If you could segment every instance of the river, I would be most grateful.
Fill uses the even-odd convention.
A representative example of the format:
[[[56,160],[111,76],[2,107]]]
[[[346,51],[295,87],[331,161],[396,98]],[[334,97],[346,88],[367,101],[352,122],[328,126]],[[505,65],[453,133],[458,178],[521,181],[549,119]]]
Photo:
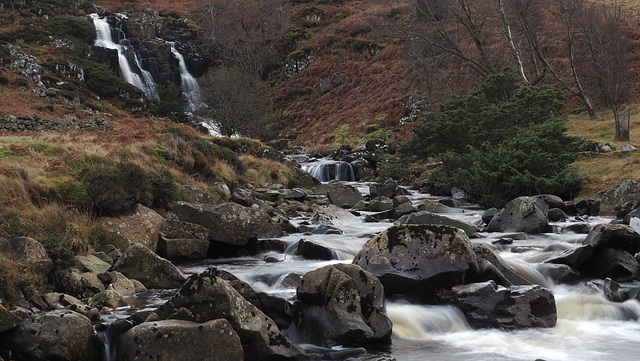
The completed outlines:
[[[452,306],[433,306],[410,304],[397,301],[387,303],[387,312],[393,323],[392,347],[378,352],[382,355],[392,355],[396,360],[420,361],[425,359],[446,361],[469,360],[637,360],[640,354],[640,302],[636,300],[616,303],[607,300],[591,282],[583,282],[573,285],[557,285],[544,275],[544,261],[565,249],[577,247],[587,235],[563,231],[569,223],[561,222],[553,224],[559,232],[525,237],[501,248],[496,251],[525,278],[550,289],[554,294],[558,311],[558,321],[555,327],[512,331],[471,329],[460,311]],[[308,235],[294,234],[280,238],[291,246],[281,263],[266,263],[263,256],[228,259],[215,259],[178,265],[185,274],[199,273],[212,266],[227,270],[260,291],[269,293],[291,300],[295,297],[295,278],[325,265],[342,262],[349,263],[368,239],[391,226],[391,222],[366,223],[362,221],[354,223],[337,223],[336,227],[345,233],[340,235]],[[331,261],[309,261],[294,255],[293,248],[302,237],[333,249],[336,259]],[[480,223],[482,211],[471,206],[445,216],[475,224]],[[482,232],[471,241],[490,244],[497,239],[511,235]],[[585,220],[591,228],[601,223],[609,223],[612,218],[592,217]],[[413,193],[410,197],[414,203],[430,196]],[[366,184],[351,182],[365,194],[369,189]],[[306,218],[292,219],[293,224],[301,224]],[[288,330],[289,336],[296,341],[295,331]]]

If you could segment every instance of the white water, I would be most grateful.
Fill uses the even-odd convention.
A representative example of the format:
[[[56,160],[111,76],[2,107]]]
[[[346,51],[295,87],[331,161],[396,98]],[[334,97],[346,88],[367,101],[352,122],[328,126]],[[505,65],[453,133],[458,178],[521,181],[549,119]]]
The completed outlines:
[[[183,56],[175,47],[175,43],[171,42],[171,50],[174,56],[178,59],[180,68],[181,80],[181,90],[185,95],[189,102],[186,111],[193,112],[206,107],[207,105],[202,102],[199,84],[195,78],[191,74],[188,70]]]
[[[129,44],[121,29],[117,28],[115,29],[122,37],[117,43],[113,40],[111,27],[105,18],[100,18],[99,14],[89,14],[96,28],[97,38],[94,44],[96,46],[116,50],[118,55],[121,77],[127,82],[142,90],[149,99],[157,100],[159,97],[155,88],[155,84],[151,75],[148,71],[144,70],[133,48]],[[134,64],[130,64],[127,55],[133,58]],[[120,19],[125,15],[117,14]]]
[[[339,161],[320,160],[320,161],[313,162],[303,165],[303,169],[311,175],[323,182],[328,182],[333,180],[342,181],[355,181],[355,177],[353,169],[350,163]]]

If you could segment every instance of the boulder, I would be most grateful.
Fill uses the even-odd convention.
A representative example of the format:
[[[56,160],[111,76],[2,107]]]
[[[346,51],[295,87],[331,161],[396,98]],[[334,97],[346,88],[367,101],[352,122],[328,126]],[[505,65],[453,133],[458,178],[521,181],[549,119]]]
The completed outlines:
[[[557,222],[562,221],[567,219],[567,215],[566,214],[562,209],[558,208],[550,208],[547,215],[548,219],[553,222]]]
[[[8,310],[0,303],[0,333],[14,328],[21,322],[21,318],[13,314]]]
[[[384,286],[386,295],[399,295],[417,299],[427,303],[435,303],[435,295],[441,288],[448,289],[455,285],[465,283],[476,275],[478,268],[477,258],[466,233],[458,228],[442,225],[395,225],[370,239],[355,257],[353,263],[379,278]]]
[[[389,198],[384,196],[380,196],[375,198],[370,201],[369,206],[369,211],[374,212],[382,212],[392,210],[394,207],[393,200]]]
[[[224,318],[229,322],[240,338],[244,352],[244,360],[268,360],[272,359],[289,360],[305,358],[306,353],[282,334],[274,321],[240,295],[227,281],[220,277],[215,275],[215,269],[210,269],[200,274],[192,275],[169,301],[156,310],[157,315],[162,319],[166,319],[182,308],[187,309],[197,323]]]
[[[489,224],[492,219],[498,214],[498,209],[494,207],[493,207],[484,211],[481,216],[482,221],[486,224]]]
[[[566,206],[563,200],[559,196],[548,194],[540,194],[542,195],[537,195],[532,198],[543,200],[546,203],[549,209],[555,208],[559,208],[565,212]]]
[[[623,250],[607,248],[595,254],[592,261],[588,266],[589,274],[597,278],[610,278],[617,281],[627,281],[633,279],[640,279],[640,263],[635,259],[633,255]]]
[[[456,227],[462,229],[466,233],[468,237],[477,237],[477,234],[473,226],[467,223],[449,218],[445,216],[439,215],[426,211],[420,211],[403,216],[394,223],[399,224],[423,224],[446,225]]]
[[[105,286],[98,277],[98,275],[92,272],[85,272],[80,275],[80,285],[90,293],[90,295],[100,292],[105,290]]]
[[[54,264],[43,245],[34,239],[29,237],[17,237],[8,241],[8,252],[11,256],[13,258],[17,260],[34,266],[35,269],[45,274],[50,272],[54,269]]]
[[[546,214],[548,207],[544,201],[531,197],[520,197],[511,201],[496,215],[493,218],[487,226],[487,232],[524,232],[530,234],[535,234],[544,232],[547,225],[547,218]]]
[[[97,222],[102,228],[114,237],[116,244],[113,244],[121,251],[126,250],[130,244],[139,243],[152,250],[155,251],[159,236],[160,230],[164,222],[164,218],[153,210],[142,205],[138,204],[132,214],[115,217],[103,217],[98,219]]]
[[[354,187],[346,187],[342,188],[338,188],[328,191],[327,195],[331,203],[339,207],[344,208],[351,208],[360,201],[365,199],[364,198],[361,193]]]
[[[640,252],[640,235],[632,227],[622,224],[601,224],[590,231],[583,243],[583,244],[592,246],[597,252],[602,249],[607,248],[614,248],[624,250],[632,254]]]
[[[227,244],[234,246],[243,246],[253,240],[260,238],[278,237],[283,234],[280,227],[266,212],[255,207],[245,207],[235,203],[224,203],[214,206],[210,206],[184,202],[177,202],[171,206],[171,210],[180,220],[198,224],[209,229],[209,240]]]
[[[312,241],[302,239],[298,242],[297,251],[297,255],[301,256],[303,259],[314,260],[332,260],[337,258],[334,254],[333,250],[317,243]]]
[[[471,245],[477,257],[479,267],[479,277],[485,278],[477,281],[483,281],[494,280],[495,282],[504,286],[517,285],[530,285],[531,283],[516,272],[511,266],[488,246],[480,243],[479,243]],[[499,281],[500,278],[505,279],[508,283],[504,284]],[[495,275],[497,279],[490,277]]]
[[[136,279],[144,284],[148,288],[158,288],[163,289],[179,287],[186,279],[180,270],[167,260],[158,256],[142,244],[137,243],[130,246],[123,254],[113,267],[114,270],[122,273],[129,278]]]
[[[308,174],[303,174],[298,180],[298,185],[300,188],[307,189],[312,189],[317,186],[321,184],[321,181],[314,177]]]
[[[23,319],[18,326],[2,334],[0,338],[0,356],[10,360],[21,360],[46,361],[50,360],[65,361],[90,361],[95,359],[94,331],[90,320],[81,314],[68,310],[56,310]],[[6,354],[11,353],[11,358]]]
[[[383,286],[375,276],[356,265],[337,264],[325,267],[306,273],[297,289],[297,304],[301,311],[296,322],[304,341],[329,347],[340,345],[349,347],[358,346],[390,344],[391,340],[392,323],[385,313],[385,302]]]
[[[640,188],[637,182],[632,180],[626,180],[608,190],[602,191],[597,193],[594,200],[599,203],[599,215],[604,216],[617,216],[624,217],[624,215],[637,207],[640,200]]]
[[[291,305],[287,300],[267,293],[259,292],[256,295],[260,304],[260,309],[276,323],[279,329],[283,330],[288,328],[292,322],[293,314]]]
[[[162,257],[172,261],[195,260],[205,260],[210,246],[210,241],[206,239],[169,239],[161,237],[158,243],[157,254]]]
[[[127,306],[127,302],[124,300],[123,296],[116,292],[112,290],[105,290],[98,293],[91,298],[88,302],[88,306],[98,308],[107,307],[113,309],[120,307]]]
[[[487,282],[456,286],[452,288],[451,295],[444,300],[450,302],[459,308],[465,315],[470,326],[477,329],[482,328],[520,329],[535,327],[552,327],[556,325],[557,319],[557,311],[554,297],[550,290],[537,285],[517,286],[505,287],[496,285],[492,280]]]
[[[195,187],[187,185],[183,185],[180,190],[181,190],[181,195],[184,200],[188,202],[193,203],[208,205],[215,205],[219,204],[224,203],[224,200],[219,197],[221,196],[214,195],[202,189]]]
[[[89,272],[97,274],[101,273],[106,272],[111,268],[111,264],[110,264],[99,258],[94,255],[80,255],[75,257],[76,261],[80,266],[79,268],[81,272]]]
[[[166,361],[197,360],[208,361],[243,360],[243,351],[240,339],[227,320],[220,319],[199,323],[180,320],[168,320],[143,323],[130,329],[116,340],[117,361],[126,361],[139,359],[143,354],[145,359],[156,359]]]
[[[594,252],[593,246],[588,245],[584,245],[573,249],[566,250],[544,262],[548,263],[557,264],[562,264],[570,266],[579,270],[585,262],[590,259]]]
[[[109,272],[110,280],[108,283],[108,289],[113,291],[124,297],[133,295],[137,292],[135,283],[120,272],[116,271],[111,271],[113,272]]]
[[[388,198],[392,198],[396,196],[397,192],[397,185],[391,181],[387,183],[378,183],[369,185],[369,192],[370,196],[375,197],[379,197],[383,196]]]
[[[317,225],[337,225],[351,224],[360,222],[359,218],[355,216],[348,211],[338,207],[334,205],[330,205],[326,206],[322,206],[318,207],[312,216],[310,222]]]
[[[67,294],[55,292],[47,293],[42,295],[42,299],[50,306],[50,309],[61,309],[70,307],[74,305],[78,307],[84,306],[84,303],[75,297]]]
[[[578,270],[570,266],[563,264],[543,263],[537,265],[536,269],[546,278],[550,279],[556,284],[575,284],[580,280],[581,274]]]
[[[166,239],[207,239],[209,233],[209,229],[201,225],[193,223],[188,222],[184,222],[176,220],[166,220],[166,221],[161,228],[160,232],[160,236]]]

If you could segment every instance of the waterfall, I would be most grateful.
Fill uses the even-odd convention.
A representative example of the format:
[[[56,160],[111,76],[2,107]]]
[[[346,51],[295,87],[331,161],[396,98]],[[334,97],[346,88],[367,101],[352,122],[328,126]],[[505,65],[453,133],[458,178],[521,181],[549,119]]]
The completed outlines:
[[[185,60],[181,53],[179,53],[175,47],[175,43],[171,41],[171,50],[175,57],[178,59],[179,63],[181,79],[181,88],[189,102],[189,104],[185,110],[192,112],[203,108],[207,106],[201,99],[200,88],[197,81],[187,69]]]
[[[350,163],[342,161],[322,161],[315,164],[304,167],[304,170],[308,172],[308,173],[321,181],[326,182],[334,180],[343,181],[356,181],[353,169]]]
[[[142,90],[149,99],[155,100],[159,99],[152,76],[149,72],[143,69],[135,51],[129,44],[128,40],[121,28],[121,21],[124,15],[116,14],[118,25],[115,30],[118,34],[117,44],[113,39],[112,34],[112,28],[105,18],[100,18],[99,15],[94,13],[89,15],[96,28],[97,38],[94,44],[95,46],[109,49],[113,49],[117,51],[121,77],[127,82]],[[133,64],[130,63],[129,58],[133,60]]]

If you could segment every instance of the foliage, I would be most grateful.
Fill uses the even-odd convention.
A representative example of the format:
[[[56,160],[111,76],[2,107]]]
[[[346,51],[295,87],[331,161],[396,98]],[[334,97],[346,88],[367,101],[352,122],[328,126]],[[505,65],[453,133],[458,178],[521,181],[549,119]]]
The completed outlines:
[[[184,110],[188,104],[188,100],[183,95],[181,89],[171,82],[168,82],[164,85],[155,85],[160,99],[156,110],[157,114],[168,117],[174,121],[182,122],[187,119]]]
[[[134,95],[133,98],[142,98],[142,91],[138,89],[134,86],[125,82],[119,77],[106,65],[87,60],[81,61],[81,66],[85,72],[85,82],[88,88],[103,97],[114,98],[120,96],[124,93],[129,93]]]
[[[566,119],[553,114],[564,106],[564,99],[560,91],[551,86],[518,86],[516,77],[506,74],[490,75],[486,82],[477,90],[466,96],[453,98],[441,106],[439,113],[430,113],[413,128],[415,136],[400,146],[401,153],[422,158],[438,156],[445,164],[433,173],[435,180],[442,184],[459,185],[478,197],[483,205],[501,205],[515,196],[545,193],[553,193],[563,197],[569,197],[581,187],[582,176],[569,165],[577,158],[580,140],[566,135]]]
[[[41,287],[44,281],[39,277],[38,273],[33,270],[31,266],[25,263],[13,260],[0,253],[0,299],[10,300],[12,296],[16,294],[16,291],[21,291],[25,293],[36,287]]]

